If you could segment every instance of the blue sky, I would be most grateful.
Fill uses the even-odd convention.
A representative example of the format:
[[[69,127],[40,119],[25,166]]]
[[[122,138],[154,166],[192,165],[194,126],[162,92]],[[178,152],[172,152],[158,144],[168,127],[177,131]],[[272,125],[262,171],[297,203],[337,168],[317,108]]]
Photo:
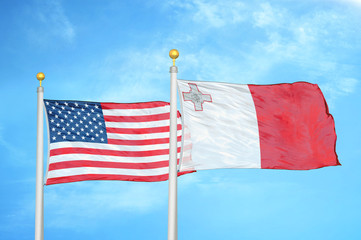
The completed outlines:
[[[319,84],[334,116],[338,138],[336,148],[342,166],[307,171],[264,170],[250,169],[206,170],[180,177],[178,183],[179,239],[244,239],[249,240],[360,239],[361,190],[361,128],[360,97],[361,85],[361,0],[334,0],[214,1],[196,0],[174,1],[52,1],[32,1],[0,1],[0,63],[2,76],[0,82],[0,157],[0,239],[9,240],[33,239],[35,219],[36,110],[36,72],[43,71],[47,77],[43,83],[46,98],[120,102],[169,101],[169,67],[171,63],[168,53],[170,49],[177,48],[181,54],[177,62],[180,79],[260,84],[305,81]],[[45,239],[167,239],[167,212],[168,182],[142,183],[107,181],[93,181],[45,186]]]

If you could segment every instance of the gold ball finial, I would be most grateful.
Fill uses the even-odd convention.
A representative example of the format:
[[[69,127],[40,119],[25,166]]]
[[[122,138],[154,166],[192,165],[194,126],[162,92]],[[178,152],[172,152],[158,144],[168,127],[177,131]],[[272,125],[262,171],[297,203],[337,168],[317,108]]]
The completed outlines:
[[[40,87],[42,82],[45,78],[45,74],[42,72],[38,72],[40,73],[37,73],[36,77],[40,82]]]
[[[170,49],[169,56],[173,59],[174,59],[178,58],[179,54],[178,50],[174,49],[172,49],[171,51]]]
[[[171,59],[172,57],[173,61],[173,67],[175,64],[175,59],[178,58],[179,54],[178,50],[174,49],[172,49],[171,51],[170,49],[169,55]]]

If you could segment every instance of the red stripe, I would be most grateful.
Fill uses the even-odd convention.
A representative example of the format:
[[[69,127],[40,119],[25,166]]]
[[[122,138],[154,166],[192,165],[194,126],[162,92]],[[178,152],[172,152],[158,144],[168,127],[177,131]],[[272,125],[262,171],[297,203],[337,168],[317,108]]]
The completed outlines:
[[[168,120],[169,118],[169,113],[163,113],[161,114],[150,115],[138,116],[104,116],[104,120],[110,122],[148,122],[153,121]]]
[[[192,144],[191,142],[190,144],[186,145],[183,147],[183,151],[187,151],[192,150],[193,145]]]
[[[99,155],[110,156],[131,157],[144,157],[153,156],[164,155],[169,154],[169,149],[154,150],[144,151],[125,151],[109,150],[103,149],[81,148],[76,148],[72,147],[74,148],[62,148],[54,149],[50,150],[50,156],[53,156],[67,154],[82,154]],[[178,154],[180,151],[180,146],[178,149]]]
[[[170,113],[163,113],[161,114],[148,115],[134,116],[112,116],[106,115],[104,116],[104,120],[108,122],[147,122],[154,121],[169,120],[170,118]],[[180,117],[180,113],[178,112],[177,111],[177,115],[178,119]]]
[[[85,174],[83,175],[76,175],[64,177],[60,177],[47,179],[46,185],[49,185],[62,183],[66,183],[82,181],[91,180],[116,180],[127,181],[148,182],[152,182],[163,181],[168,180],[168,174],[159,175],[151,176],[140,176],[122,175],[100,174]],[[186,171],[184,172],[179,172],[178,175],[179,176],[190,173],[194,172],[196,171]]]
[[[169,138],[161,138],[159,139],[155,139],[137,140],[131,140],[113,139],[108,139],[108,144],[121,145],[135,146],[146,145],[162,144],[169,143]],[[178,142],[182,141],[181,140],[181,136],[178,136],[177,139]]]
[[[165,106],[169,106],[169,103],[167,102],[156,101],[154,102],[133,103],[101,103],[102,110],[103,109],[144,109],[160,107]]]
[[[76,160],[74,161],[66,161],[62,162],[52,163],[49,166],[49,171],[61,169],[73,168],[84,167],[107,168],[111,168],[132,169],[152,169],[157,168],[168,167],[169,165],[169,161],[147,162],[149,163],[135,163],[113,162],[96,161],[82,160]]]
[[[335,151],[336,137],[334,122],[333,117],[329,114],[327,105],[321,91],[317,85],[303,82],[291,84],[265,85],[249,85],[255,105],[257,115],[259,131],[261,155],[261,167],[275,169],[288,169],[301,170],[312,169],[327,166],[339,165],[338,158]]]
[[[107,133],[111,133],[128,134],[143,134],[154,133],[158,133],[169,132],[170,127],[168,126],[165,126],[161,127],[143,128],[106,128]],[[182,129],[182,125],[180,124],[177,125],[177,130],[181,130]]]

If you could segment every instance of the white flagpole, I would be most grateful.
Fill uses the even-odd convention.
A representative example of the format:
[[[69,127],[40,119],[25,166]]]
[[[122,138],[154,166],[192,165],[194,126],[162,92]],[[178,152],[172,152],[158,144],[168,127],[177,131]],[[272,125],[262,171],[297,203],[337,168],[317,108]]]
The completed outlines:
[[[178,69],[175,65],[175,60],[179,55],[178,50],[173,49],[169,52],[169,56],[173,59],[173,66],[170,67],[171,92],[170,97],[170,137],[169,160],[169,184],[168,207],[168,240],[177,240],[177,75]]]
[[[36,195],[35,218],[35,240],[43,240],[44,236],[44,214],[43,216],[44,208],[44,203],[43,182],[44,184],[43,177],[43,168],[44,166],[43,151],[43,98],[44,89],[41,85],[43,79],[44,80],[45,76],[43,73],[39,72],[36,77],[40,81],[40,85],[37,89],[37,141],[36,164]]]

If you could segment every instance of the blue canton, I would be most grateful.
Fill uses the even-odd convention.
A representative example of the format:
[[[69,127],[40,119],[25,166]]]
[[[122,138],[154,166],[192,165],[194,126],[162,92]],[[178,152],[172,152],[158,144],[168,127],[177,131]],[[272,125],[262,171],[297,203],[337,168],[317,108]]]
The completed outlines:
[[[50,137],[50,143],[69,141],[84,142],[103,143],[107,143],[106,127],[100,103],[92,102],[71,101],[53,100],[49,100],[45,99],[44,101],[46,110],[47,112]]]

